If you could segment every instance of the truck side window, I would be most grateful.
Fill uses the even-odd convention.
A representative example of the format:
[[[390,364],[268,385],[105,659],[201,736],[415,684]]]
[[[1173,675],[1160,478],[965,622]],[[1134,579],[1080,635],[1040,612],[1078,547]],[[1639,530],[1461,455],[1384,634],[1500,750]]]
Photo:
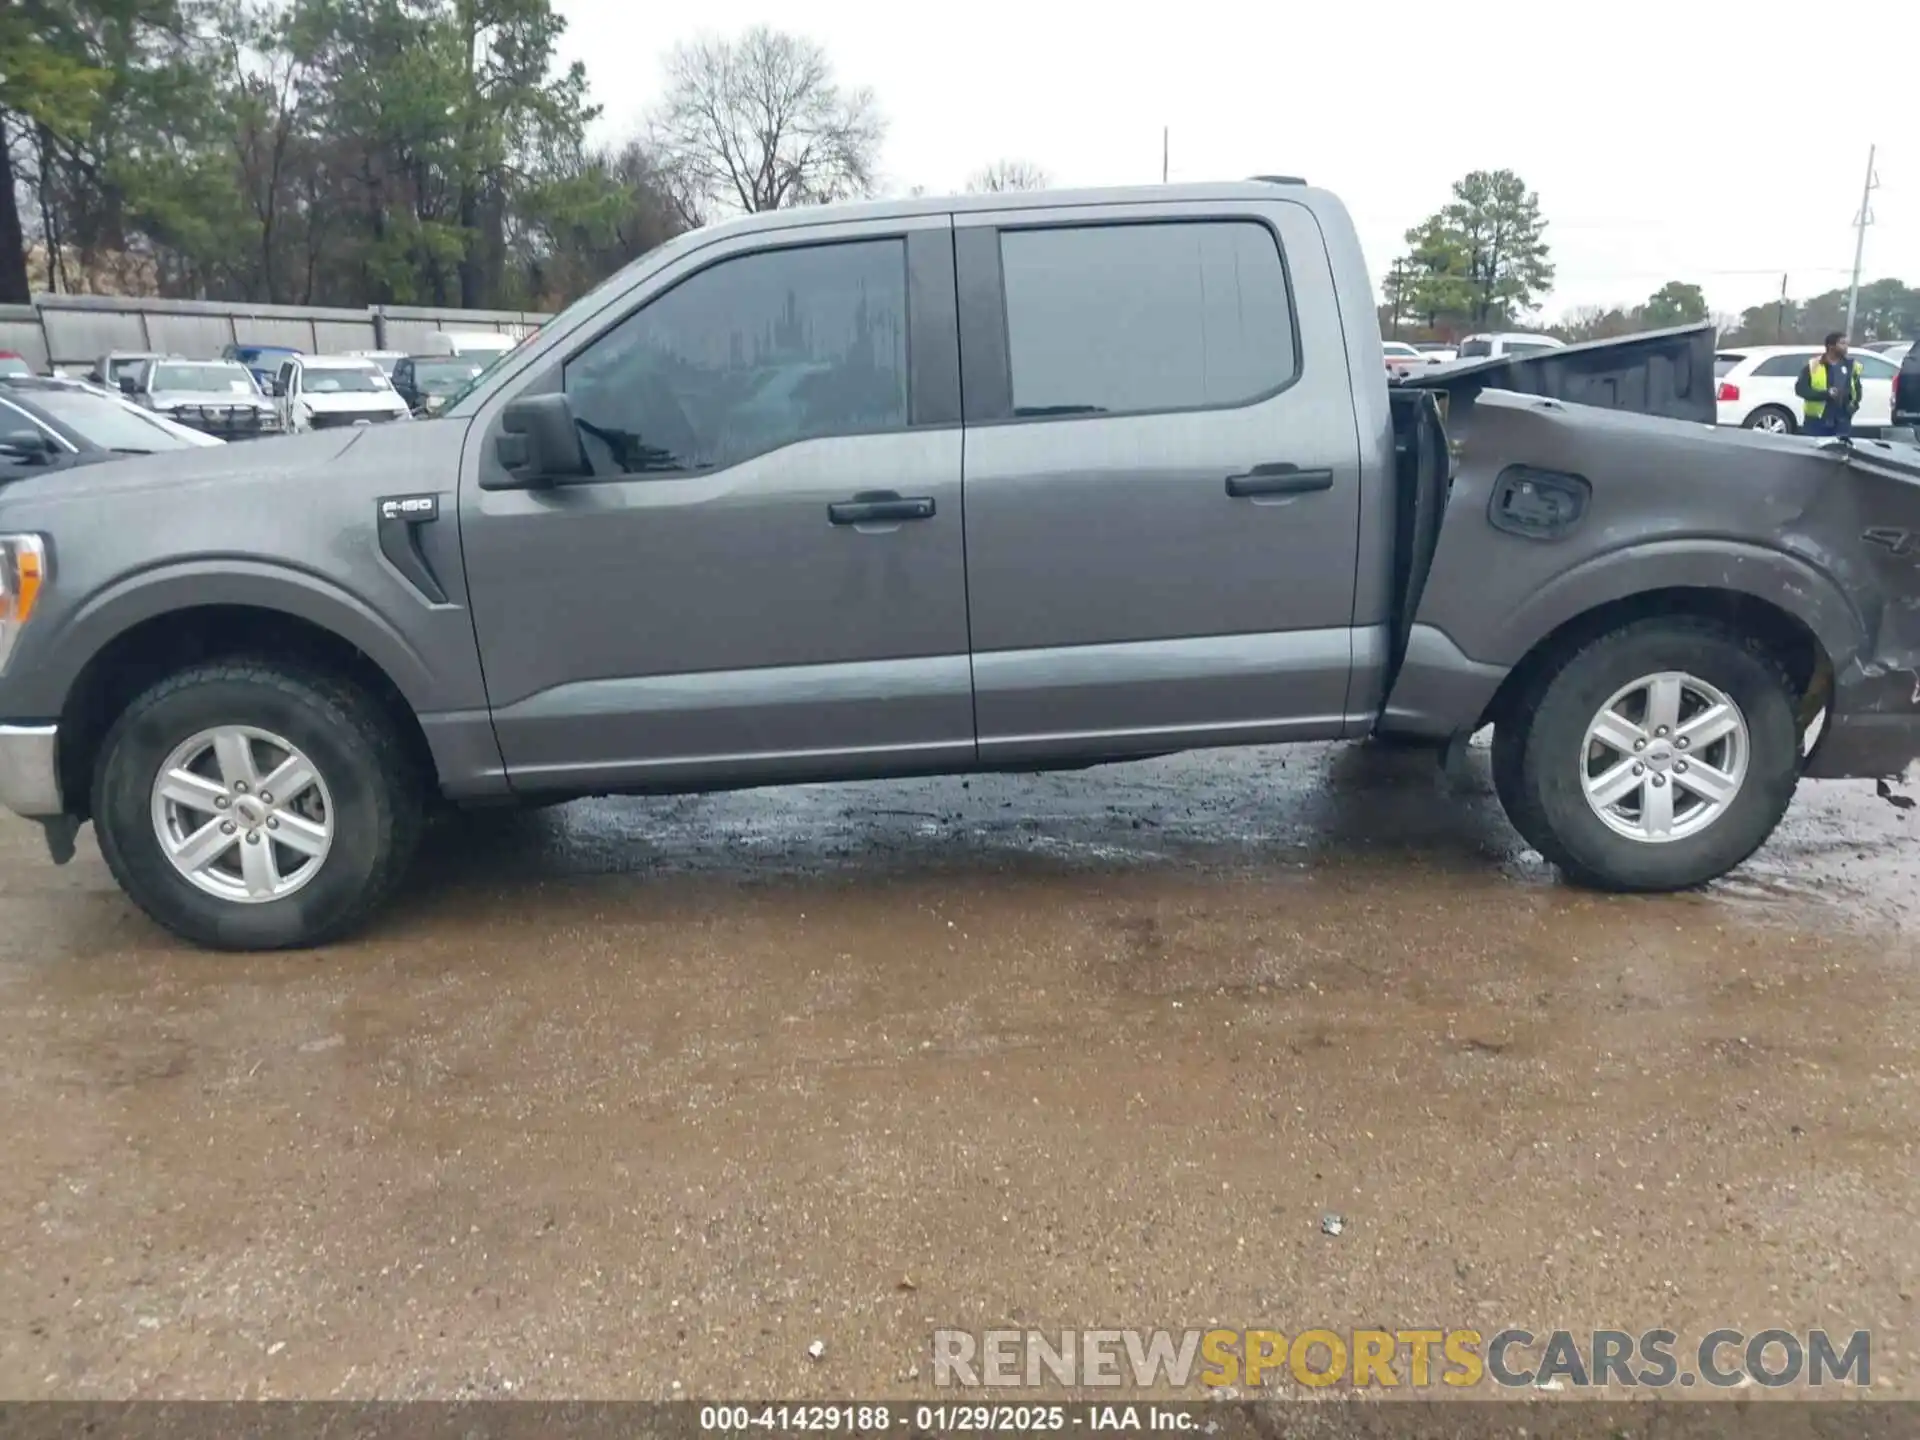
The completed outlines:
[[[659,295],[566,364],[564,385],[596,472],[665,474],[721,468],[801,440],[903,429],[908,425],[906,250],[902,239],[882,239],[762,251],[722,261]]]
[[[1002,231],[1001,243],[1014,414],[1020,416],[1131,413],[1234,406],[1274,393],[1298,377],[1299,359],[1287,280],[1276,236],[1265,226],[1251,220],[1083,226]]]

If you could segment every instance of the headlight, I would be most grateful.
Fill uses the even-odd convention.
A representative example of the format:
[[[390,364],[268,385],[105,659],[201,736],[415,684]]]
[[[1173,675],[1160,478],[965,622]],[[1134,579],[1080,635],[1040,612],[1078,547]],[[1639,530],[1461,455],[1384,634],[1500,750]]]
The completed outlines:
[[[0,671],[4,670],[13,646],[36,606],[38,597],[49,576],[49,568],[44,538],[37,535],[0,535]]]

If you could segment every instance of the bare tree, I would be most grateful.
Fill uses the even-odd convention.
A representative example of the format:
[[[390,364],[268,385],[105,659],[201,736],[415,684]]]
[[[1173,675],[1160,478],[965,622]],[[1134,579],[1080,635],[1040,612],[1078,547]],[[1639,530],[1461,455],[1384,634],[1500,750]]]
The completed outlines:
[[[736,41],[706,39],[677,47],[667,62],[668,93],[653,121],[653,148],[687,224],[699,224],[714,208],[765,211],[871,194],[885,128],[870,90],[840,87],[824,50],[813,41],[763,27],[752,28]]]
[[[969,178],[966,187],[970,193],[986,193],[1041,190],[1049,188],[1052,180],[1045,170],[1033,163],[1015,159],[1002,159],[989,164]]]

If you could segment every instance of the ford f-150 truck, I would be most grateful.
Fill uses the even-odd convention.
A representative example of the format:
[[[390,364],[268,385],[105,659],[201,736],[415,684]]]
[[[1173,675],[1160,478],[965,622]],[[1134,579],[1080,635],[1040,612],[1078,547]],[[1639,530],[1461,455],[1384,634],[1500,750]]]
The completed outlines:
[[[1497,792],[1522,836],[1575,881],[1635,891],[1695,886],[1743,862],[1779,821],[1801,776],[1892,775],[1920,750],[1920,488],[1894,450],[1738,432],[1491,387],[1452,402],[1387,379],[1369,279],[1350,217],[1332,194],[1297,182],[931,199],[766,213],[679,237],[605,282],[420,424],[335,430],[18,480],[0,491],[0,802],[43,823],[57,861],[88,817],[118,882],[160,924],[209,947],[262,948],[320,943],[357,925],[396,887],[431,808],[946,772],[1074,767],[1199,747],[1400,735],[1446,741],[1492,724]]]

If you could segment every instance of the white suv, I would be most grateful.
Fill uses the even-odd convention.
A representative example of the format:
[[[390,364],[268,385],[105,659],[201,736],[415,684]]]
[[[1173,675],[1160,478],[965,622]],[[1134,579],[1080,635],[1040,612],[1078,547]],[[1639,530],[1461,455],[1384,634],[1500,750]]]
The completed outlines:
[[[1741,347],[1716,353],[1716,420],[1719,425],[1759,429],[1777,433],[1796,433],[1804,423],[1803,404],[1793,388],[1806,363],[1821,353],[1819,345]],[[1860,427],[1882,427],[1891,424],[1892,382],[1899,365],[1873,353],[1854,350],[1851,356],[1862,372],[1862,404],[1853,422]]]
[[[289,433],[341,426],[356,426],[411,418],[410,410],[375,360],[342,356],[296,355],[283,359],[271,389],[283,431]]]
[[[1513,358],[1544,353],[1564,347],[1564,342],[1551,335],[1523,332],[1495,332],[1471,335],[1460,343],[1457,354],[1459,360],[1480,360],[1505,357]]]

